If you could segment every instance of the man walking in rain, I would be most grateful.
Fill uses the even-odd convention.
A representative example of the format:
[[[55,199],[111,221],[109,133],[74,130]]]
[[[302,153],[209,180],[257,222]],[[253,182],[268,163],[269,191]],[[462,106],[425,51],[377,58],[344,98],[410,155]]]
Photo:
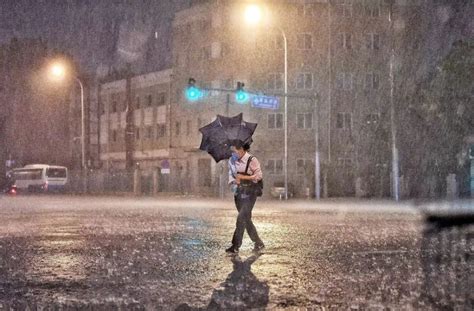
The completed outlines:
[[[234,194],[234,199],[238,214],[236,225],[232,240],[232,245],[225,251],[229,253],[237,253],[242,243],[244,232],[246,229],[249,236],[254,243],[254,251],[258,251],[264,248],[264,244],[258,235],[257,231],[252,221],[252,210],[255,204],[257,197],[262,195],[262,189],[261,185],[263,176],[259,161],[254,156],[247,152],[249,149],[249,144],[244,144],[241,140],[237,140],[232,143],[232,156],[229,161],[229,183]]]

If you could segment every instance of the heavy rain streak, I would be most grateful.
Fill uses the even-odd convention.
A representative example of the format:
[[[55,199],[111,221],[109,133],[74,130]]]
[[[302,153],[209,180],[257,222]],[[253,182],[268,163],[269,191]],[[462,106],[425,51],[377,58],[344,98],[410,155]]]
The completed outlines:
[[[474,306],[473,252],[474,220],[474,4],[469,0],[98,0],[1,0],[0,5],[0,310],[472,310]]]

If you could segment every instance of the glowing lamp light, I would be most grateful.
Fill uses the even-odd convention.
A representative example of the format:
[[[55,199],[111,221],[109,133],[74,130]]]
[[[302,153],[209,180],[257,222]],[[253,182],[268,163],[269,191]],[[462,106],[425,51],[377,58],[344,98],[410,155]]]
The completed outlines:
[[[65,67],[61,64],[57,63],[51,66],[50,72],[52,77],[56,79],[63,79],[66,73]]]
[[[250,25],[254,25],[257,24],[261,21],[262,15],[261,9],[258,5],[254,4],[253,4],[246,6],[244,17],[245,15],[245,22]]]

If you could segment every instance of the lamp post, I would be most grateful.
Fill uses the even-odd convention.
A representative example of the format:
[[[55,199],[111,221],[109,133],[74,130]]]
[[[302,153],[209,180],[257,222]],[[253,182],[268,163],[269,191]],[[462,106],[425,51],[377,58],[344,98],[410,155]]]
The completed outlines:
[[[390,2],[388,19],[389,17],[391,40],[391,51],[389,67],[390,73],[390,117],[391,139],[392,165],[392,196],[395,201],[399,201],[400,199],[399,157],[399,153],[397,145],[397,131],[395,119],[394,94],[395,85],[394,78],[395,48],[394,39],[393,4]]]
[[[276,27],[280,32],[283,38],[284,48],[284,176],[285,196],[285,200],[289,199],[288,198],[288,117],[287,119],[288,111],[287,107],[288,93],[288,49],[287,38],[286,34],[282,28]],[[245,14],[245,20],[248,25],[255,26],[261,21],[262,17],[262,11],[260,7],[255,4],[251,4],[246,7]]]
[[[84,101],[84,89],[83,84],[79,78],[75,76],[74,79],[78,83],[80,87],[81,101],[81,169],[85,169],[85,124]],[[52,77],[58,80],[60,79],[64,79],[66,75],[66,66],[58,62],[52,65],[50,71]]]

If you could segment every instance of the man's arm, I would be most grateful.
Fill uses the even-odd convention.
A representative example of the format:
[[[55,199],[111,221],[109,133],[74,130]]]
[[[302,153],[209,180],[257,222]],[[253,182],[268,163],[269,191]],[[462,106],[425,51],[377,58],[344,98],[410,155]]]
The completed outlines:
[[[233,170],[232,165],[233,165],[229,159],[228,164],[228,168],[229,176],[228,183],[229,185],[235,183],[236,181],[236,179],[233,174]]]

